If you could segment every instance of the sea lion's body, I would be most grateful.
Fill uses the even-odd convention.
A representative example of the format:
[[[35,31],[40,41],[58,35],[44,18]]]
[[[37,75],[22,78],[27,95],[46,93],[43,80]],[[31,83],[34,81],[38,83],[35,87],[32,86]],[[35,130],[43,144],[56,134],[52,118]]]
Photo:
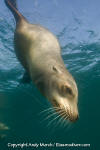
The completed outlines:
[[[52,66],[58,63],[56,62],[60,63],[57,65],[61,65],[63,62],[60,55],[61,52],[59,43],[58,42],[58,41],[54,35],[46,29],[39,25],[34,25],[27,23],[24,19],[21,23],[16,26],[15,35],[14,42],[15,40],[15,48],[17,56],[24,67],[25,68],[29,71],[30,75],[36,76],[34,75],[41,72],[41,71],[44,72],[50,73],[51,67],[54,67]],[[33,70],[35,71],[30,71]]]
[[[76,120],[78,118],[77,99],[78,93],[76,84],[72,76],[65,67],[64,63],[61,56],[61,49],[59,43],[57,39],[50,31],[43,27],[39,25],[27,23],[29,22],[20,14],[16,8],[16,0],[5,0],[6,4],[10,9],[14,15],[14,16],[16,20],[16,28],[14,36],[14,42],[16,54],[21,63],[27,71],[29,73],[30,77],[44,96],[49,100],[60,114],[62,116],[72,121]],[[60,112],[66,112],[65,116]]]

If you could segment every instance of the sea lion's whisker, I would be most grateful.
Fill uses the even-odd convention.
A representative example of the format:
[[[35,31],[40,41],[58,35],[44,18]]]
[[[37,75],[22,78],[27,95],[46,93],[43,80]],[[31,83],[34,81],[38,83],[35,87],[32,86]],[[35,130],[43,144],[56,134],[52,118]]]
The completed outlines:
[[[66,121],[69,117],[69,115],[66,116],[66,114],[63,122],[63,125],[64,127],[68,125],[68,121]]]
[[[63,117],[60,117],[57,123],[58,125],[61,124],[61,120],[63,120]]]
[[[71,122],[70,124],[69,119],[67,123],[66,121],[64,127],[67,133],[67,131],[68,131],[71,125]]]
[[[55,107],[57,111],[55,112],[55,111],[52,107],[52,112],[51,109],[49,113],[53,113],[51,114],[49,115],[41,121],[39,122],[42,123],[51,117],[53,117],[53,116],[58,114],[57,110],[58,111],[59,109],[59,112],[63,112],[62,111],[60,108],[56,107]],[[54,112],[53,112],[53,111],[54,111]]]
[[[50,118],[55,115],[57,115],[57,112],[55,112],[51,114],[46,117],[43,121],[44,121]],[[62,112],[62,110],[58,111],[61,112]]]
[[[67,118],[70,117],[69,116],[68,111],[68,107],[65,107],[67,108],[63,110],[62,108],[62,114],[60,114],[61,116],[61,118],[59,119],[57,124],[59,125],[61,123],[63,126],[63,122],[66,121]],[[66,119],[65,119],[64,119],[66,115],[67,115],[67,117]],[[62,119],[62,123],[61,121]],[[67,111],[66,112],[66,110],[67,110]],[[59,112],[58,111],[58,113],[59,113]]]
[[[66,118],[66,112],[64,112],[64,114],[62,116],[62,120],[61,124],[63,125],[66,120],[65,116]],[[68,116],[68,115],[67,114],[67,116]]]
[[[61,109],[57,107],[51,107],[49,108],[48,108],[44,110],[39,113],[40,114],[47,112],[47,111],[50,112]]]
[[[65,114],[63,116],[62,115],[63,119],[62,125],[64,125],[64,122],[67,123],[67,119],[69,118],[69,110],[67,106],[66,108],[68,109],[65,110]]]
[[[64,110],[62,115],[61,113],[61,119],[60,117],[57,124],[59,124],[57,125],[62,124],[61,120],[65,119],[63,118],[63,114],[65,114]]]
[[[38,113],[39,115],[44,113],[47,112],[51,112],[55,110],[52,108],[48,108]]]
[[[61,120],[64,120],[64,116],[66,116],[66,114],[62,109],[62,113],[60,114],[61,118],[57,121],[60,123],[62,123]]]
[[[58,118],[62,116],[59,115],[53,119],[48,123],[47,127],[49,127],[53,121],[54,121]]]
[[[58,115],[58,116],[54,118],[54,119],[49,122],[47,127],[54,121],[58,118],[62,116],[61,115],[65,112],[62,112],[63,110],[60,111],[63,113],[59,114]]]

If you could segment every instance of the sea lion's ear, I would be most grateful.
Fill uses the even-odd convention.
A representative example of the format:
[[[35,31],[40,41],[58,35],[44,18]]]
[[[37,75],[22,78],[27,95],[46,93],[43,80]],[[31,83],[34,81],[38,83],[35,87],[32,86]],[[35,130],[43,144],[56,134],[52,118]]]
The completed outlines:
[[[55,66],[53,66],[52,70],[53,68],[53,72],[54,71],[57,73],[61,73],[61,71]]]

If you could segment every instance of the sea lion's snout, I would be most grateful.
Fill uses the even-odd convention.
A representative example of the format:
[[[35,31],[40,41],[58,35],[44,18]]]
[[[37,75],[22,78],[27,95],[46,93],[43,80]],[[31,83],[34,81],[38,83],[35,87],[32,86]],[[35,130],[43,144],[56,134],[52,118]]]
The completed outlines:
[[[79,116],[78,114],[69,119],[71,122],[74,122],[78,120]]]
[[[74,102],[70,108],[70,110],[69,121],[74,122],[78,120],[79,116],[78,110],[77,103],[75,104]]]
[[[66,120],[69,120],[70,122],[74,122],[78,120],[79,117],[78,108],[76,107],[73,109],[72,110],[70,106],[67,107],[63,107],[59,109],[60,108],[56,109],[56,110],[58,114]]]

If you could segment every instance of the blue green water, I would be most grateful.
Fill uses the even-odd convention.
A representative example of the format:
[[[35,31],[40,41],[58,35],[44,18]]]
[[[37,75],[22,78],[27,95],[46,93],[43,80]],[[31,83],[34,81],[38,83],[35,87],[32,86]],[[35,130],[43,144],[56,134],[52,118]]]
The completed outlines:
[[[96,150],[100,150],[100,7],[100,0],[83,0],[85,1],[77,0],[64,0],[60,1],[56,0],[42,0],[18,1],[18,6],[19,10],[24,14],[31,23],[38,23],[46,27],[56,35],[60,42],[62,49],[62,56],[65,64],[68,69],[72,74],[77,82],[79,93],[79,110],[80,116],[79,120],[75,123],[70,125],[65,126],[65,124],[59,123],[58,125],[57,120],[50,122],[53,118],[52,117],[45,120],[49,113],[39,113],[49,107],[51,107],[49,103],[39,92],[32,83],[24,84],[21,81],[24,73],[24,69],[20,64],[16,57],[13,46],[13,37],[15,26],[15,22],[13,17],[9,10],[6,7],[3,0],[1,0],[0,9],[0,150],[8,150],[7,143],[23,143],[27,142],[33,143],[38,142],[51,143],[64,143],[91,144],[91,148],[70,148],[64,147],[63,150],[80,149],[89,150],[87,149]],[[52,147],[51,150],[56,149]]]

